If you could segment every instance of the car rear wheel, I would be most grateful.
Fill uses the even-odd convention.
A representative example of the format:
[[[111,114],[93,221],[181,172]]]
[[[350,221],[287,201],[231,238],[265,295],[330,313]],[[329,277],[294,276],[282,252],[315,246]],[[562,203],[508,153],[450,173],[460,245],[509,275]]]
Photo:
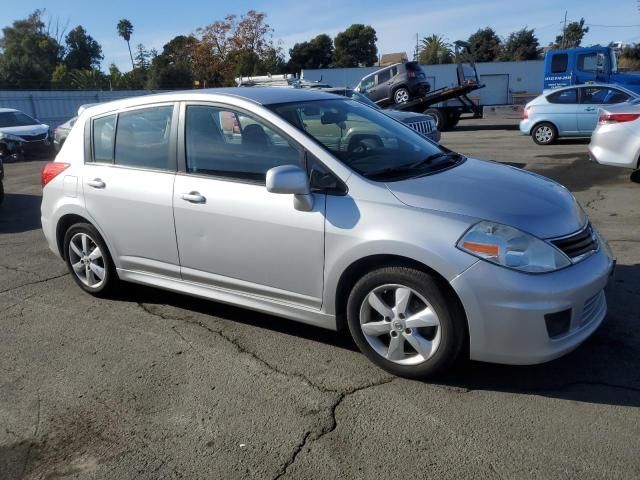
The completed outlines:
[[[370,272],[357,282],[350,294],[347,306],[347,320],[351,334],[359,348],[371,361],[392,374],[410,378],[425,378],[442,372],[456,360],[462,350],[465,337],[464,319],[453,302],[449,301],[432,276],[418,270],[402,267],[387,267]]]
[[[65,234],[64,245],[65,259],[69,270],[76,283],[85,291],[97,296],[103,296],[112,291],[118,282],[118,278],[111,257],[103,240],[95,228],[87,223],[78,223],[71,226]]]
[[[394,95],[394,101],[396,104],[400,104],[407,103],[410,99],[410,94],[407,88],[403,87],[402,87],[395,90]]]
[[[535,126],[531,133],[531,135],[535,143],[539,145],[548,145],[554,143],[557,138],[557,130],[553,124],[546,122],[539,124]]]

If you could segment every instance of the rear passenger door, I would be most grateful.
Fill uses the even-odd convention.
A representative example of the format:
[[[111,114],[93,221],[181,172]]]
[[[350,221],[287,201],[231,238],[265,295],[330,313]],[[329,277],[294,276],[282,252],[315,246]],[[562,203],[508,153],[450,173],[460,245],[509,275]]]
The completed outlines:
[[[161,104],[132,109],[105,115],[90,120],[87,138],[87,157],[83,174],[83,190],[87,210],[106,239],[118,268],[136,272],[148,272],[179,278],[179,265],[172,205],[173,190],[176,168],[176,147],[178,106],[173,104]]]
[[[382,101],[390,98],[391,97],[389,81],[391,78],[391,74],[390,69],[385,69],[376,74],[375,78],[376,78],[374,87],[370,91],[369,98],[376,102]]]
[[[624,102],[629,100],[630,96],[622,91],[611,87],[599,86],[589,86],[587,87],[581,87],[580,102],[577,114],[578,124],[578,128],[582,135],[590,135],[597,126],[598,116],[598,110],[601,105],[610,105]]]

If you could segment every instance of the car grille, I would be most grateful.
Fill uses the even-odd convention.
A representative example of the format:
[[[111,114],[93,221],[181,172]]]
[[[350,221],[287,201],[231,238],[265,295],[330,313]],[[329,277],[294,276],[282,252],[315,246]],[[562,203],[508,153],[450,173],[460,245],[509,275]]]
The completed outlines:
[[[43,134],[33,135],[20,135],[20,137],[24,140],[28,142],[35,141],[40,141],[44,140],[47,136],[47,133],[41,133]]]
[[[569,236],[553,240],[550,241],[573,261],[577,261],[598,250],[598,245],[596,237],[590,224],[588,224],[585,228],[578,232]]]
[[[606,301],[604,291],[602,290],[597,294],[586,301],[583,307],[582,314],[580,318],[579,326],[581,327],[589,323],[602,314],[603,309],[606,308]]]
[[[417,121],[419,122],[414,122],[408,123],[408,126],[420,133],[423,134],[429,134],[433,132],[433,127],[431,122],[429,121]]]

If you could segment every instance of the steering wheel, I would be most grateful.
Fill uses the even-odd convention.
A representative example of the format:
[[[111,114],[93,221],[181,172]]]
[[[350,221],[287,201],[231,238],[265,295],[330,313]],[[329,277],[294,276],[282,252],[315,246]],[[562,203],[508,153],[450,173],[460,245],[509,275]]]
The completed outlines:
[[[353,154],[362,154],[370,152],[378,148],[382,148],[384,145],[381,139],[376,135],[354,135],[349,142],[347,149],[348,153]]]

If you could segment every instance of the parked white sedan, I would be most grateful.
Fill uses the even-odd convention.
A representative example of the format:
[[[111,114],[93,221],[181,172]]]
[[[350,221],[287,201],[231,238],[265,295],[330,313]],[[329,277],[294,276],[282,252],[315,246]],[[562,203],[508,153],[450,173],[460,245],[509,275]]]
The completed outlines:
[[[589,147],[591,157],[601,164],[633,169],[640,168],[639,162],[640,156],[640,99],[634,102],[603,107],[599,112],[598,125],[593,133]]]

